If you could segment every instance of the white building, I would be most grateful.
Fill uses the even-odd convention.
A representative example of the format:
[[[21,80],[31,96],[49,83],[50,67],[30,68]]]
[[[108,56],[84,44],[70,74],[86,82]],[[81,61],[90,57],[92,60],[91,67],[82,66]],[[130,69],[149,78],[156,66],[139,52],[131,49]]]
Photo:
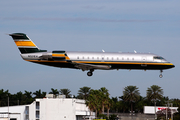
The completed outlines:
[[[36,99],[32,104],[28,105],[16,106],[4,107],[0,107],[0,120],[8,120],[8,116],[10,119],[11,120],[84,120],[82,119],[87,118],[91,119],[95,118],[95,113],[90,111],[86,105],[85,104],[85,100],[81,100],[72,98],[46,98],[42,99]]]

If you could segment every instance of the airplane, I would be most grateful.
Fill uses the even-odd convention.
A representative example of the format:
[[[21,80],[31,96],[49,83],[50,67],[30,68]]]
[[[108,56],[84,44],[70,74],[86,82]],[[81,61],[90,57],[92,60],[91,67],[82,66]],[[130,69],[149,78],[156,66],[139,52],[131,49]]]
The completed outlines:
[[[163,76],[162,74],[163,70],[168,69],[175,67],[174,65],[166,60],[162,57],[158,55],[150,53],[138,53],[135,51],[131,53],[127,52],[105,52],[103,49],[102,52],[81,52],[58,50],[47,52],[47,50],[43,50],[39,49],[27,35],[23,33],[14,33],[8,35],[12,37],[20,52],[21,57],[26,61],[55,67],[64,68],[80,69],[83,71],[88,71],[87,74],[88,76],[92,76],[94,71],[98,69],[103,70],[112,70],[127,69],[131,70],[135,69],[140,70],[160,70],[160,74],[159,77],[162,78]]]

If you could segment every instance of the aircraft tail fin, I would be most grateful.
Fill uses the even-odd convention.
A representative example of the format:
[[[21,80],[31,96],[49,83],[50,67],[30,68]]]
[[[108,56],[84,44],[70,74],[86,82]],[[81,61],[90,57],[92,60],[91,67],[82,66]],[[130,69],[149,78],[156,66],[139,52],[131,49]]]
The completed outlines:
[[[9,34],[13,39],[18,48],[22,54],[29,53],[43,52],[47,52],[47,50],[40,50],[31,40],[26,34],[22,33],[12,33],[14,34]]]

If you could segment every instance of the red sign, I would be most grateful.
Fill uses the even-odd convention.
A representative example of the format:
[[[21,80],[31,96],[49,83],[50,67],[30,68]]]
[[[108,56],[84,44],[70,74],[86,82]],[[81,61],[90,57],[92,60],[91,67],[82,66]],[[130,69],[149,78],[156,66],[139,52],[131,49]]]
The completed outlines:
[[[161,110],[165,110],[167,109],[163,107],[159,107],[156,109]]]

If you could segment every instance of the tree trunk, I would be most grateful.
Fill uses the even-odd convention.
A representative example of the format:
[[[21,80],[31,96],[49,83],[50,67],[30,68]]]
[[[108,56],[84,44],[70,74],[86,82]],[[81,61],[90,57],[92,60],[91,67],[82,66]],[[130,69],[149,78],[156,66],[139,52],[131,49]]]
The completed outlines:
[[[131,101],[131,113],[133,113],[133,103]]]
[[[108,120],[109,118],[109,111],[110,109],[108,107],[107,114]]]
[[[95,116],[97,120],[97,109],[96,111],[96,115]]]
[[[102,114],[104,114],[104,104],[102,107]]]

